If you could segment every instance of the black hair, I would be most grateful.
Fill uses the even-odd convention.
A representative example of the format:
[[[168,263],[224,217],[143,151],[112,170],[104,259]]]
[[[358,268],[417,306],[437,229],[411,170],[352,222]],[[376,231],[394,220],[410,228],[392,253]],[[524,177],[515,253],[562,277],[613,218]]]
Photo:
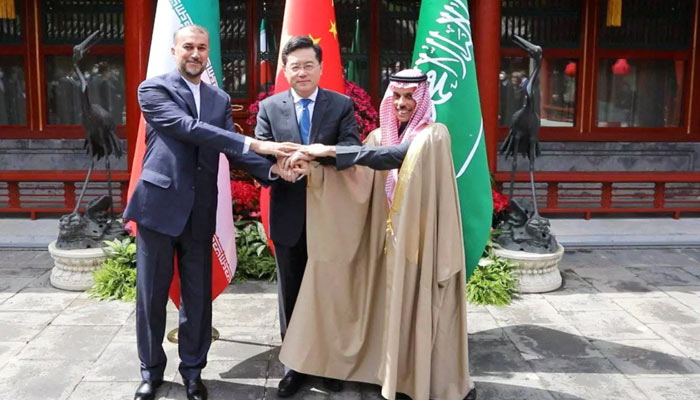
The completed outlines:
[[[321,47],[317,44],[312,41],[308,36],[297,36],[290,39],[285,45],[282,51],[282,61],[285,66],[286,64],[288,55],[296,50],[310,48],[314,49],[317,61],[320,63],[322,62],[322,52]]]

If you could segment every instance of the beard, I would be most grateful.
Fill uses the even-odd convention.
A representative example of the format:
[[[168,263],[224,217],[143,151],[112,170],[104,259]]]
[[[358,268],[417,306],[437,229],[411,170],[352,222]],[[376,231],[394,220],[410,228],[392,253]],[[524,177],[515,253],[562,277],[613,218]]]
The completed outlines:
[[[198,77],[203,73],[204,69],[204,65],[201,63],[189,66],[187,61],[180,66],[180,69],[181,73],[190,77],[194,78]]]

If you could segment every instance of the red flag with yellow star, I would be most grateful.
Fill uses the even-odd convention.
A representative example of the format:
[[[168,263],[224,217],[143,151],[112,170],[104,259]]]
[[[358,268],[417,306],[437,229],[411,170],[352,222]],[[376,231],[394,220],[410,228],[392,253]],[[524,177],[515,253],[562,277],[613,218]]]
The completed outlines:
[[[322,50],[322,73],[319,84],[322,88],[335,91],[344,94],[344,83],[333,0],[287,0],[286,3],[280,45],[280,54],[278,60],[275,87],[275,92],[279,93],[289,89],[290,85],[283,74],[281,52],[289,39],[296,36],[308,36],[316,43],[320,45]],[[261,218],[265,229],[269,234],[269,188],[262,188],[260,200]],[[272,243],[268,241],[271,247]]]
[[[283,74],[282,67],[281,51],[289,39],[296,36],[307,36],[321,46],[323,58],[322,63],[322,73],[319,85],[322,88],[344,93],[344,84],[335,15],[333,0],[286,0],[280,46],[280,51],[275,88],[276,94],[289,89],[289,84]]]

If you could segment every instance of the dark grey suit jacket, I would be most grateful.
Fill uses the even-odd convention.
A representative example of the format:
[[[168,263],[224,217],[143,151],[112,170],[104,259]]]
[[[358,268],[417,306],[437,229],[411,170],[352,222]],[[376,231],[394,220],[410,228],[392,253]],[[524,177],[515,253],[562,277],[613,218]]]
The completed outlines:
[[[218,191],[217,178],[220,152],[225,154],[234,167],[244,168],[263,184],[269,184],[269,172],[272,165],[271,161],[252,152],[243,153],[245,136],[235,133],[232,119],[230,98],[224,91],[202,82],[200,86],[200,107],[202,115],[198,117],[193,95],[177,70],[167,74],[149,79],[141,83],[138,92],[138,100],[147,124],[146,153],[144,157],[142,172],[123,216],[153,230],[174,237],[181,234],[191,213],[193,234],[205,240],[214,234]]]
[[[393,146],[336,146],[336,165],[337,169],[342,170],[354,165],[362,165],[377,170],[389,170],[398,168],[401,166],[410,146],[410,141]]]
[[[339,93],[319,88],[313,112],[310,136],[310,143],[320,143],[328,145],[360,145],[352,100],[348,97]],[[279,180],[271,187],[270,212],[270,235],[273,241],[289,247],[298,243],[305,221],[306,178],[294,183],[290,183]],[[260,103],[255,133],[257,139],[301,143],[301,139],[292,94],[289,90],[267,98]],[[321,160],[322,163],[332,165],[333,159]]]

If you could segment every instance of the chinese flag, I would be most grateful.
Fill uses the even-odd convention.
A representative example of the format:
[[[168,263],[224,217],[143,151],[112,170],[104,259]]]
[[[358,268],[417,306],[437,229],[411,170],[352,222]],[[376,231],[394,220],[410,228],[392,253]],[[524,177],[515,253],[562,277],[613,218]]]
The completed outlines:
[[[289,89],[289,84],[283,72],[281,52],[289,39],[296,36],[308,36],[322,48],[322,73],[319,86],[325,89],[332,90],[344,94],[344,83],[333,0],[286,0],[285,10],[280,45],[280,54],[278,60],[275,88],[275,92],[279,93]],[[260,201],[262,222],[269,237],[269,189],[263,188]]]

